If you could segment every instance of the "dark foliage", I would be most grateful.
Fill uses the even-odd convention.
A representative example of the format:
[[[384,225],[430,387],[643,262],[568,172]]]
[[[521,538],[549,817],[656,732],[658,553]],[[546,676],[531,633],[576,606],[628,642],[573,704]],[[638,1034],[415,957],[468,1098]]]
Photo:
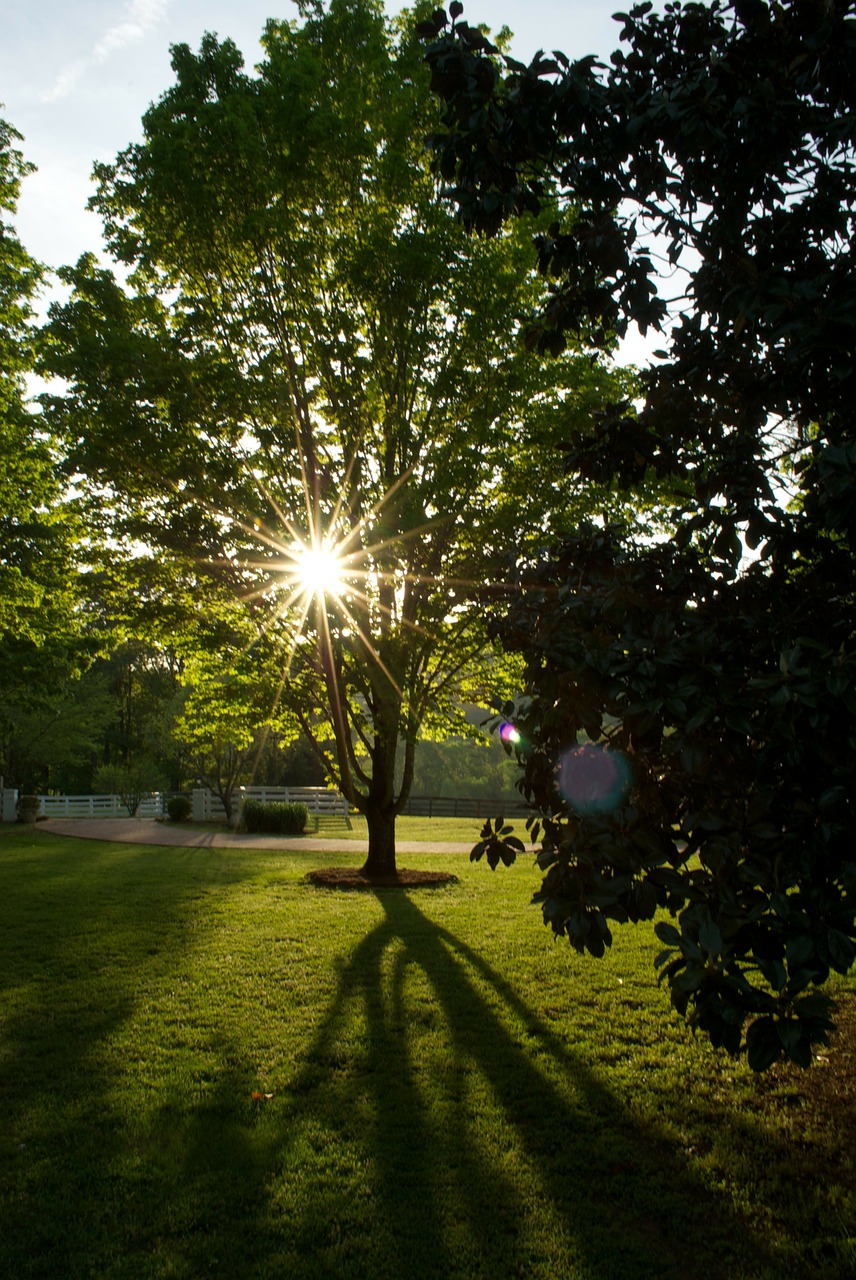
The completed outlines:
[[[190,817],[192,810],[192,803],[189,797],[182,795],[173,795],[168,798],[166,806],[167,814],[171,821],[176,822],[186,821]]]
[[[553,280],[552,299],[527,332],[533,346],[558,352],[569,334],[586,328],[601,344],[630,325],[663,330],[663,349],[644,375],[641,406],[617,405],[566,446],[568,476],[632,491],[657,479],[676,493],[671,541],[633,545],[619,529],[592,525],[517,572],[528,588],[495,629],[505,644],[526,654],[530,702],[518,720],[524,792],[537,812],[544,919],[579,950],[600,956],[611,941],[610,922],[649,920],[666,907],[678,921],[654,926],[665,947],[657,961],[676,1008],[716,1043],[762,1070],[783,1056],[805,1066],[829,1029],[830,1001],[817,988],[854,963],[856,884],[856,651],[854,644],[856,500],[856,280],[853,275],[856,192],[856,5],[838,0],[714,3],[639,5],[620,18],[623,47],[608,65],[539,54],[528,67],[503,58],[454,11],[452,25],[441,10],[423,28],[435,91],[446,101],[445,133],[433,139],[437,166],[468,226],[489,235],[552,188],[562,193],[565,213],[536,246],[540,269]],[[486,830],[479,850],[497,860],[514,857],[503,831]],[[594,803],[599,773],[624,772],[608,803]],[[574,768],[592,774],[577,793],[565,783]]]

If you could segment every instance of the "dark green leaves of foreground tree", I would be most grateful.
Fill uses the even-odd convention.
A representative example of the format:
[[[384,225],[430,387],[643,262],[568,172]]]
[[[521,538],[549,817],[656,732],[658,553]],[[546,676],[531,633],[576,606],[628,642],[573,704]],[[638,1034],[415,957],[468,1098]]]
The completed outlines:
[[[509,546],[531,543],[563,501],[542,461],[552,442],[585,420],[604,378],[580,355],[550,365],[516,341],[522,324],[545,296],[529,258],[530,229],[515,229],[491,242],[473,242],[437,198],[423,140],[437,118],[421,48],[408,20],[390,24],[375,0],[334,0],[328,8],[306,4],[298,22],[269,22],[257,75],[246,72],[235,46],[206,35],[198,55],[184,45],[173,49],[174,85],[144,117],[144,140],[98,171],[94,206],[104,218],[109,250],[127,272],[127,286],[86,258],[64,274],[74,295],[52,314],[50,366],[70,387],[53,407],[73,467],[84,476],[116,539],[138,558],[141,545],[156,550],[158,582],[165,562],[175,566],[176,593],[201,574],[227,599],[243,598],[253,631],[237,673],[223,669],[224,689],[246,688],[251,661],[307,737],[337,785],[369,822],[368,872],[386,874],[395,868],[394,823],[411,786],[417,736],[454,723],[454,707],[498,683],[498,665],[487,668],[485,607],[472,602],[473,586],[493,580]],[[196,624],[191,607],[178,628],[191,647]]]
[[[529,67],[502,59],[477,31],[438,12],[424,28],[434,87],[446,104],[446,133],[436,136],[436,159],[467,225],[495,235],[506,218],[539,208],[546,182],[558,185],[569,206],[537,244],[539,266],[551,282],[551,299],[528,338],[542,350],[557,352],[578,329],[662,328],[664,349],[643,378],[644,400],[638,412],[623,403],[601,417],[594,435],[569,435],[566,472],[630,494],[653,474],[677,492],[670,539],[641,545],[607,524],[583,526],[522,575],[528,589],[497,630],[506,645],[525,654],[530,701],[519,721],[525,794],[539,812],[544,918],[579,950],[599,955],[611,941],[610,923],[648,919],[665,906],[677,921],[655,925],[665,949],[657,961],[677,1009],[718,1044],[762,1070],[783,1056],[805,1066],[829,1027],[829,1001],[817,988],[853,964],[856,893],[856,660],[853,653],[856,592],[856,249],[856,21],[853,3],[801,1],[638,6],[621,18],[623,46],[608,65],[538,55]],[[494,855],[504,836],[488,832],[485,845]]]

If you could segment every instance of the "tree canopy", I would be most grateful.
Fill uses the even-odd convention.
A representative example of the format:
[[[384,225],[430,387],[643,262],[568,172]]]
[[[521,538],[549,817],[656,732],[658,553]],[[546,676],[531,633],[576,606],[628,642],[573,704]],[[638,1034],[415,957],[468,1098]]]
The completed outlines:
[[[550,365],[515,339],[545,291],[527,258],[530,229],[512,229],[490,242],[472,242],[438,198],[425,153],[424,134],[435,112],[412,19],[387,20],[375,0],[332,0],[329,7],[305,5],[299,20],[266,25],[263,61],[251,75],[233,44],[206,35],[197,54],[184,45],[173,48],[174,85],[144,116],[144,141],[98,169],[93,206],[104,218],[107,244],[125,280],[86,257],[63,274],[73,296],[53,309],[46,367],[66,380],[68,392],[52,400],[51,415],[66,442],[69,470],[81,476],[118,546],[152,549],[159,607],[180,596],[188,604],[178,628],[191,648],[196,636],[195,584],[203,581],[207,609],[242,600],[256,639],[247,641],[245,657],[287,708],[348,800],[369,819],[369,870],[394,867],[394,822],[411,784],[416,736],[455,722],[457,700],[500,680],[500,666],[484,667],[488,611],[472,589],[492,580],[510,547],[533,542],[572,505],[541,464],[559,434],[584,421],[611,378],[574,351]]]
[[[72,503],[65,500],[57,466],[57,454],[43,420],[29,396],[26,379],[35,366],[39,338],[34,319],[34,304],[44,273],[19,240],[13,224],[22,180],[32,171],[17,146],[22,138],[12,126],[0,118],[0,451],[3,460],[0,469],[0,775],[8,771],[7,742],[17,716],[27,714],[84,664],[86,647],[81,640],[80,618],[76,615],[75,564],[79,525]]]
[[[543,918],[579,950],[600,956],[612,940],[610,922],[649,920],[666,907],[678,921],[654,926],[665,947],[658,960],[674,1006],[713,1041],[762,1070],[783,1056],[805,1066],[829,1029],[829,998],[819,990],[832,971],[847,972],[856,954],[856,828],[852,782],[856,772],[856,653],[854,647],[856,496],[856,282],[854,278],[856,11],[849,1],[713,2],[638,6],[619,16],[622,44],[608,64],[539,53],[527,67],[501,55],[454,4],[422,25],[434,89],[445,103],[444,126],[434,137],[435,161],[467,226],[491,236],[559,190],[563,211],[537,240],[537,262],[550,286],[550,299],[528,331],[531,345],[555,353],[576,333],[660,329],[663,347],[641,378],[642,401],[615,403],[593,431],[567,433],[566,474],[629,494],[656,475],[675,493],[670,538],[639,541],[607,522],[586,523],[520,571],[523,591],[495,631],[526,658],[529,701],[518,716],[524,792],[539,814]],[[516,846],[492,826],[476,853],[510,861]]]

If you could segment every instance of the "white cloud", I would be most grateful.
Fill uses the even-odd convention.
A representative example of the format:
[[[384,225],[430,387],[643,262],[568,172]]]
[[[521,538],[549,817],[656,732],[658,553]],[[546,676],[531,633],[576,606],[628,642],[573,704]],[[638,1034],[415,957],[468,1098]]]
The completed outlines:
[[[111,55],[141,39],[158,25],[166,16],[171,0],[127,0],[122,21],[108,28],[95,44],[90,54],[70,64],[57,77],[52,87],[42,95],[42,102],[53,102],[65,97],[75,86],[88,70],[107,61]]]

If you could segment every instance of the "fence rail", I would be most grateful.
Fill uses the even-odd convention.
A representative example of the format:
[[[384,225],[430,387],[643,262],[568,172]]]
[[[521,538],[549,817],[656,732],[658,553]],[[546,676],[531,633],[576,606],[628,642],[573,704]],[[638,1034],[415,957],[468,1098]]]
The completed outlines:
[[[501,799],[486,797],[443,797],[411,796],[402,812],[409,816],[473,818],[482,819],[495,817],[520,818],[531,812],[522,799]],[[346,799],[337,792],[319,787],[243,787],[235,792],[235,809],[242,799],[251,797],[265,801],[288,801],[305,803],[312,816],[349,816],[350,808]],[[41,795],[40,800],[40,817],[128,817],[127,807],[119,795],[73,795],[55,796]],[[206,788],[193,791],[193,817],[195,821],[224,820],[225,812],[220,798]],[[169,792],[155,792],[141,800],[136,816],[150,818],[161,817],[165,813]],[[2,794],[2,820],[15,822],[17,791],[5,790]]]

